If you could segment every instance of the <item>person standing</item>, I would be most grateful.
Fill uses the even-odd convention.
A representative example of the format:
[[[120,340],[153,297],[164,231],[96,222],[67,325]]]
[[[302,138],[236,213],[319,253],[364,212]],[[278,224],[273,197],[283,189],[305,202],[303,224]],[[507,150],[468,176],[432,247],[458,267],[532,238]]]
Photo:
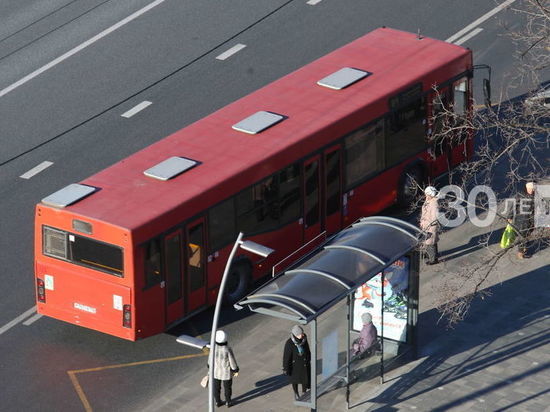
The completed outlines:
[[[286,342],[284,347],[283,362],[283,373],[288,376],[294,393],[295,399],[299,399],[298,384],[302,384],[302,394],[306,392],[310,387],[311,355],[307,337],[299,325],[296,325],[292,328],[290,337]]]
[[[515,227],[519,232],[520,238],[518,244],[518,250],[517,255],[519,259],[522,259],[528,257],[529,242],[528,239],[534,228],[534,217],[535,207],[534,202],[535,186],[535,182],[527,182],[525,186],[525,193],[520,193],[516,196],[515,211],[512,222]]]
[[[216,406],[219,407],[225,404],[229,407],[233,406],[232,398],[232,377],[238,375],[239,368],[232,350],[228,344],[227,340],[228,338],[227,333],[222,330],[217,330],[215,338],[216,346],[214,362],[214,397],[216,402]],[[225,402],[221,401],[220,395],[222,382],[224,388]]]
[[[426,264],[431,265],[438,263],[438,249],[437,245],[439,237],[438,232],[439,225],[438,218],[439,209],[438,200],[438,193],[435,187],[431,186],[427,186],[424,191],[426,198],[422,208],[420,222],[420,227],[428,236],[424,243],[426,249],[427,259]]]

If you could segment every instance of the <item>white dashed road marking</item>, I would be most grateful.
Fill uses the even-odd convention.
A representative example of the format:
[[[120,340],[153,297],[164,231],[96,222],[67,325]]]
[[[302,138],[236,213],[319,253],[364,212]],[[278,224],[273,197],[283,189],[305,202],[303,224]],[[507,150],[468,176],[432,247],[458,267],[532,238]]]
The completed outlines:
[[[0,329],[0,335],[4,333],[21,322],[32,314],[32,313],[36,312],[36,306],[33,306],[33,307],[6,324],[2,327]]]
[[[20,178],[27,179],[29,179],[54,164],[53,163],[53,162],[48,161],[44,161],[37,166],[20,176]]]
[[[122,117],[129,118],[133,116],[147,107],[153,103],[149,101],[143,101],[131,109],[121,115]]]
[[[44,315],[36,313],[38,314],[36,314],[24,322],[23,321],[23,325],[28,326],[30,325],[42,317]]]
[[[166,0],[156,0],[122,20],[72,49],[55,59],[9,86],[0,91],[0,98],[10,92],[60,63],[106,36],[123,26],[132,21],[153,8],[164,2]]]
[[[220,60],[224,60],[228,58],[239,51],[245,48],[247,46],[243,44],[237,44],[225,52],[217,56],[216,59]]]
[[[484,30],[481,28],[477,28],[465,36],[455,41],[454,44],[459,45],[463,44],[464,43],[468,40],[470,39]]]
[[[507,7],[517,0],[507,0],[501,4],[493,9],[464,28],[447,39],[446,42],[452,43],[456,40],[463,36],[471,30],[475,28],[488,19],[503,9]]]

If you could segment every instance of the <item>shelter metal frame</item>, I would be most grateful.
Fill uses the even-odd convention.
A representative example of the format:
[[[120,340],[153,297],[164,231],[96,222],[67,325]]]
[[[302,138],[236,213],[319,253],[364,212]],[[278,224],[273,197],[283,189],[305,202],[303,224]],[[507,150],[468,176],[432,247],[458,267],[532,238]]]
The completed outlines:
[[[392,217],[374,216],[360,219],[349,227],[334,235],[305,257],[234,305],[238,310],[247,307],[252,311],[296,322],[304,325],[311,323],[311,332],[314,343],[310,349],[313,360],[317,358],[317,318],[345,298],[348,306],[349,330],[351,330],[352,322],[350,315],[352,294],[368,280],[380,273],[398,259],[414,250],[424,238],[425,233],[412,224]],[[317,398],[317,369],[316,362],[312,362],[311,371],[312,382],[309,401],[295,401],[296,405],[309,407],[315,411]],[[347,356],[346,378],[349,383],[349,352]],[[355,262],[354,270],[349,269],[350,262]],[[381,375],[385,369],[381,360]],[[349,331],[347,341],[350,348]]]

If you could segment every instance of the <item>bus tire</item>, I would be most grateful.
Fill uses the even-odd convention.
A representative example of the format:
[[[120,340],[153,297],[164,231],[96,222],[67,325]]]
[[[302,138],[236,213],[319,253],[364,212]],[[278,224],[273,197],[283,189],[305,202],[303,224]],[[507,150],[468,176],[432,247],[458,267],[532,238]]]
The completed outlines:
[[[244,297],[248,290],[250,285],[251,275],[251,266],[249,262],[245,261],[241,261],[233,264],[229,271],[226,286],[226,290],[224,298],[224,303],[227,305],[232,305],[239,301],[243,297]]]
[[[425,175],[421,165],[416,165],[406,169],[401,176],[397,196],[397,203],[400,208],[407,210],[413,206],[421,194],[424,186],[424,179]]]

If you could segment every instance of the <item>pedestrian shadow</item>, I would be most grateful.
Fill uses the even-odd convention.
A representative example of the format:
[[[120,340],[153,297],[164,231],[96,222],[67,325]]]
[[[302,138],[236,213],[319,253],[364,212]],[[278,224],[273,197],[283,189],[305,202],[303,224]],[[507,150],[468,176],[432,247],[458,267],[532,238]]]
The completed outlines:
[[[493,230],[493,231],[470,238],[468,243],[448,250],[442,251],[439,256],[442,261],[449,261],[471,253],[483,248],[491,246],[495,244],[499,244],[502,236],[503,229]],[[549,247],[550,238],[541,236],[529,242],[527,248],[527,256],[531,256],[540,253]]]
[[[277,375],[255,382],[255,388],[245,393],[238,396],[233,399],[235,403],[243,403],[252,399],[263,396],[272,392],[280,389],[288,385],[288,379],[285,375]]]
[[[363,400],[360,404],[374,403],[381,406],[372,406],[368,410],[393,410],[392,407],[417,397],[424,398],[437,388],[441,389],[446,385],[480,372],[516,357],[520,359],[530,351],[542,348],[550,343],[549,327],[545,327],[550,316],[548,277],[548,265],[532,271],[487,289],[491,293],[487,298],[474,301],[465,319],[452,330],[438,323],[439,313],[434,309],[420,314],[418,324],[419,356],[426,358],[407,373],[392,379],[396,381],[393,385],[372,398]],[[441,405],[426,405],[431,411],[446,411],[490,394],[495,391],[505,391],[512,385],[521,381],[525,388],[526,380],[537,375],[542,376],[550,370],[550,362],[541,360],[526,368],[512,369],[516,372],[493,381],[487,381],[485,385],[467,386],[471,391],[456,394],[454,399],[446,398]],[[546,393],[538,388],[533,387],[533,393],[521,399],[514,399],[509,402],[517,407]]]
[[[495,230],[490,232],[478,235],[470,238],[468,243],[440,252],[439,256],[442,261],[449,261],[458,258],[476,251],[485,247],[500,243],[502,235],[502,230]]]

